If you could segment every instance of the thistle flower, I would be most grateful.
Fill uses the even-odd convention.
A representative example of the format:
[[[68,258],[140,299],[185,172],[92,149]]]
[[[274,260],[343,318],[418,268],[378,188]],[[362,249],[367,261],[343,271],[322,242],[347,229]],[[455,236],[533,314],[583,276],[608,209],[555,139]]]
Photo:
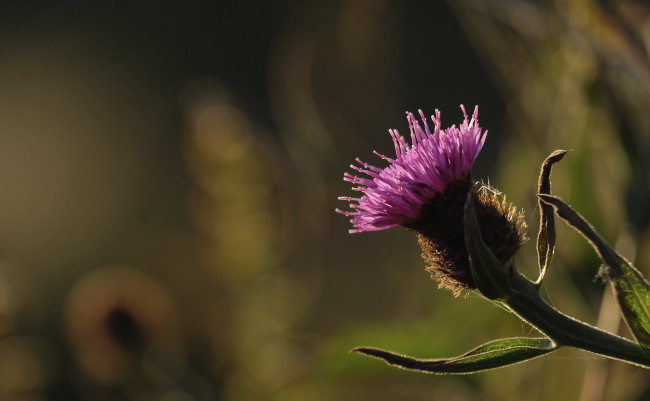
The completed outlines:
[[[349,212],[337,210],[341,214],[354,217],[351,221],[354,227],[350,232],[374,231],[411,223],[419,217],[422,207],[437,196],[444,193],[450,183],[467,178],[473,164],[484,143],[487,132],[482,133],[478,121],[478,108],[477,106],[470,121],[462,105],[465,120],[458,129],[454,126],[441,131],[441,119],[439,110],[432,118],[435,132],[431,133],[423,112],[419,111],[425,129],[423,130],[411,112],[407,114],[411,135],[412,148],[396,130],[389,130],[394,143],[397,159],[392,159],[375,152],[380,157],[388,161],[391,165],[384,169],[367,164],[356,158],[361,167],[353,165],[349,167],[371,177],[371,179],[345,173],[344,180],[361,186],[352,189],[363,192],[362,198],[348,197],[338,198],[354,202],[349,206],[354,210]]]
[[[476,210],[484,240],[502,263],[508,262],[524,241],[524,228],[523,215],[506,202],[499,192],[471,180],[471,169],[484,143],[487,133],[478,125],[478,106],[470,119],[462,105],[464,120],[458,128],[454,125],[446,129],[441,129],[441,118],[438,109],[432,117],[434,131],[430,131],[423,112],[419,111],[424,130],[411,112],[407,114],[411,136],[411,145],[395,130],[389,130],[395,146],[396,160],[375,152],[390,165],[382,169],[357,159],[359,166],[351,165],[351,168],[369,177],[360,177],[346,172],[343,179],[359,186],[352,189],[363,193],[360,197],[339,197],[350,202],[351,211],[336,211],[352,218],[350,233],[381,230],[401,225],[418,233],[424,259],[430,264],[429,270],[442,287],[450,288],[456,294],[475,288],[470,269],[464,240],[463,217],[463,207],[468,194],[472,190],[476,200]]]

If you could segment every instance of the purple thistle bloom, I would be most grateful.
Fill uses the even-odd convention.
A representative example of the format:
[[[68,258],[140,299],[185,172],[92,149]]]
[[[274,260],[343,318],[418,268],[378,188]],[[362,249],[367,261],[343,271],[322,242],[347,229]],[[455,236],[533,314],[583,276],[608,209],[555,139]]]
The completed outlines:
[[[435,127],[433,134],[429,129],[423,111],[418,111],[424,125],[424,131],[412,113],[407,113],[411,136],[411,145],[395,130],[389,130],[394,142],[396,153],[396,160],[373,152],[390,163],[388,167],[382,169],[356,159],[360,166],[351,165],[351,168],[371,178],[367,178],[345,173],[344,180],[359,185],[352,189],[363,193],[361,197],[342,197],[338,199],[349,201],[352,211],[335,210],[339,213],[352,217],[351,221],[354,227],[350,233],[381,230],[401,225],[409,225],[420,216],[422,207],[436,197],[444,193],[449,184],[467,178],[474,162],[484,143],[487,131],[483,132],[478,124],[478,105],[469,121],[465,108],[461,105],[465,119],[458,129],[454,124],[447,129],[441,130],[440,113],[437,109],[432,119]]]

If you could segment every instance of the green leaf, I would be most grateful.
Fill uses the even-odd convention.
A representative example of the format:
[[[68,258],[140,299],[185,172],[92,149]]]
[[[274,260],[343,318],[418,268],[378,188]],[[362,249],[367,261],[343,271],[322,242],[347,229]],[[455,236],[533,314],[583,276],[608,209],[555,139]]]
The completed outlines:
[[[555,208],[558,215],[579,232],[589,241],[605,264],[603,271],[610,281],[623,316],[639,344],[646,354],[650,355],[650,285],[639,270],[617,253],[595,230],[586,220],[559,198],[551,195],[539,195],[540,199]]]
[[[545,276],[553,255],[555,244],[555,227],[553,211],[551,206],[545,203],[540,199],[539,203],[540,207],[540,224],[537,242],[538,262],[540,274],[536,284],[541,285]],[[556,150],[547,157],[543,163],[541,169],[538,184],[538,194],[551,194],[551,186],[550,177],[553,164],[561,160],[568,151],[566,150]]]
[[[622,276],[618,277],[614,277],[610,276],[612,285],[620,308],[625,319],[632,332],[640,345],[649,356],[650,354],[650,286],[647,281],[636,268],[623,259],[620,266],[622,271]]]
[[[467,374],[494,369],[532,359],[550,353],[559,347],[548,338],[508,338],[493,341],[480,346],[460,356],[444,359],[417,359],[374,348],[357,348],[352,351],[383,360],[390,365],[409,370],[438,374]]]
[[[484,296],[491,300],[501,299],[505,299],[512,291],[506,271],[499,261],[482,239],[479,225],[474,206],[474,194],[471,190],[464,205],[464,233],[466,246],[468,253],[470,268],[476,286]]]

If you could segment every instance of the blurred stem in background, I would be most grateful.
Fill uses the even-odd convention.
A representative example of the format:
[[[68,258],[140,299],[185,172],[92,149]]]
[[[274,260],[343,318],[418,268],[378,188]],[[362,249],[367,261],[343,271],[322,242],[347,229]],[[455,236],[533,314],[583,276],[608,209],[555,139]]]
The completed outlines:
[[[528,166],[524,158],[540,158],[550,147],[573,149],[577,157],[571,166],[568,180],[558,177],[556,184],[559,191],[596,226],[604,229],[606,237],[614,239],[625,254],[643,268],[650,265],[650,207],[650,77],[648,50],[650,46],[650,5],[641,1],[599,2],[457,0],[449,2],[492,75],[508,104],[511,140],[506,146],[500,177],[505,192],[514,197],[523,196],[519,173]],[[606,362],[592,362],[601,367],[587,370],[581,400],[599,400],[605,398],[605,389],[595,390],[588,383],[606,382]],[[594,266],[587,253],[573,255],[558,249],[560,263],[571,267],[570,275],[593,274]],[[608,318],[604,300],[598,321],[617,320],[618,312]],[[566,238],[567,249],[585,249],[574,237]],[[598,293],[574,287],[589,299],[597,297]],[[639,390],[647,387],[637,382]]]

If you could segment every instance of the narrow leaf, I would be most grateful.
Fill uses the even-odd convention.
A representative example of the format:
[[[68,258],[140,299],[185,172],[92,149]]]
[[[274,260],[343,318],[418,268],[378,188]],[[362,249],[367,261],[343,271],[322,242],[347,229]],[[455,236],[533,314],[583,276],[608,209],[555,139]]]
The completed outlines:
[[[650,355],[650,285],[639,270],[617,253],[595,230],[587,221],[559,198],[551,195],[539,195],[540,199],[555,208],[558,215],[579,232],[589,241],[605,264],[604,272],[610,281],[623,316],[640,346]]]
[[[552,207],[540,200],[539,202],[540,208],[540,224],[537,242],[538,262],[540,274],[537,283],[541,284],[545,276],[553,255],[555,243],[555,228],[554,217]],[[547,157],[543,163],[541,168],[538,185],[538,194],[551,194],[551,186],[550,177],[553,164],[561,160],[568,151],[566,150],[556,150]]]
[[[357,348],[352,351],[383,360],[390,365],[409,370],[438,374],[467,374],[494,369],[532,359],[554,351],[559,347],[547,338],[508,338],[493,341],[480,346],[460,356],[444,359],[418,359],[374,348]]]
[[[464,205],[464,233],[466,246],[468,253],[470,268],[476,286],[484,296],[492,300],[505,298],[511,291],[509,281],[506,271],[499,261],[482,239],[480,229],[476,215],[474,204],[474,195],[471,190]]]

